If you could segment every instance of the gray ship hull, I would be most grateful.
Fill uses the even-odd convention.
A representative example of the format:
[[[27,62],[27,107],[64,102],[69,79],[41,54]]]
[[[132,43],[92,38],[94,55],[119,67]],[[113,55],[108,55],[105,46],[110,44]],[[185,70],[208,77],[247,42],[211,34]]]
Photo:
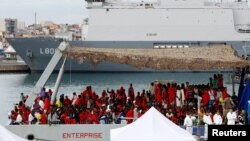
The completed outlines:
[[[112,129],[119,128],[125,126],[124,124],[112,124],[100,125],[102,124],[96,125],[90,125],[86,124],[84,125],[33,125],[35,126],[29,125],[12,125],[6,126],[6,128],[15,134],[21,137],[26,139],[30,136],[32,136],[37,140],[59,141],[110,141],[110,130]],[[83,135],[90,134],[88,133],[97,134],[98,132],[99,137],[87,136],[80,136]],[[200,133],[202,139],[204,136],[204,128],[200,126]],[[193,131],[193,135],[197,135],[197,127],[194,127]]]
[[[20,56],[25,62],[28,66],[32,72],[40,72],[44,70],[49,62],[51,58],[54,53],[55,48],[59,47],[60,39],[52,38],[9,38],[8,40],[9,42]],[[141,69],[135,68],[131,66],[123,64],[116,64],[109,62],[102,62],[95,66],[92,65],[90,61],[86,61],[81,64],[75,60],[69,58],[66,63],[65,70],[67,72],[89,72],[87,71],[96,72],[94,71],[101,72],[125,72],[148,71],[156,71],[150,69],[144,68],[146,69]],[[85,47],[106,48],[153,48],[155,44],[171,44],[175,43],[180,44],[188,43],[184,41],[182,42],[164,42],[142,41],[70,41],[71,48],[75,46],[81,47]],[[233,41],[227,42],[223,41],[219,42],[204,41],[202,42],[188,42],[189,45],[200,46],[200,47],[205,46],[212,44],[231,44],[236,50],[239,54],[243,54],[242,46],[246,45],[246,42]],[[56,67],[55,71],[58,71],[61,65],[62,60]],[[202,71],[200,70],[192,70],[195,71]]]

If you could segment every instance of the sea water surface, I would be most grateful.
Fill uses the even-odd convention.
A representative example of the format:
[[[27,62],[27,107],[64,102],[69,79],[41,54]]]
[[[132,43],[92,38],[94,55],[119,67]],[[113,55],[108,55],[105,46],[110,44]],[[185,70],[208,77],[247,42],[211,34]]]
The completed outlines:
[[[209,81],[209,77],[213,77],[214,73],[201,73],[181,72],[173,73],[169,73],[163,72],[165,73],[65,73],[59,90],[58,95],[62,94],[68,95],[71,97],[73,92],[80,93],[86,86],[91,85],[93,90],[98,94],[101,94],[102,90],[109,88],[110,89],[119,89],[122,85],[127,91],[130,83],[133,83],[135,91],[141,91],[144,89],[148,90],[150,82],[157,80],[172,80],[178,83],[184,83],[188,81],[192,84],[207,84]],[[20,93],[22,92],[26,95],[30,93],[39,78],[41,74],[39,73],[33,73],[29,74],[0,74],[0,124],[6,125],[8,121],[8,113],[12,110],[14,106],[20,99]],[[52,74],[45,87],[53,89],[57,78],[57,74]],[[229,82],[229,73],[223,73],[224,78],[224,82],[228,89],[229,94],[233,93],[232,92],[232,84],[226,84],[226,82]],[[239,85],[236,85],[236,93]]]

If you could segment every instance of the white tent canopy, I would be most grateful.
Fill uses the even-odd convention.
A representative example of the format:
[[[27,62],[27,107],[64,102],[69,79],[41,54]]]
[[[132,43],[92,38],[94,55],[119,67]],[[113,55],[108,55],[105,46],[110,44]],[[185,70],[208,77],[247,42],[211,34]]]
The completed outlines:
[[[144,114],[144,115],[134,122],[124,127],[123,127],[116,129],[111,129],[111,141],[195,141],[195,138],[189,133],[184,129],[183,129],[172,122],[165,117],[158,111],[154,108],[153,107],[148,111]]]
[[[1,125],[0,126],[0,141],[29,141],[27,140],[26,140],[18,136],[11,132],[7,129]]]

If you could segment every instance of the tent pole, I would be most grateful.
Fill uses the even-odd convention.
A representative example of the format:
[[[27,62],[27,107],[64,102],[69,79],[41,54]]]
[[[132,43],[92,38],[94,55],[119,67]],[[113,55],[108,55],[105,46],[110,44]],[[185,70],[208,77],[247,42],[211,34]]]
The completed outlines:
[[[201,99],[198,95],[197,100],[198,100],[197,103],[198,101],[197,108],[198,112],[198,116],[197,129],[197,141],[200,141],[200,107]]]
[[[232,84],[232,96],[235,92],[235,80],[234,82],[235,74],[235,70],[233,70],[233,72],[231,76]]]

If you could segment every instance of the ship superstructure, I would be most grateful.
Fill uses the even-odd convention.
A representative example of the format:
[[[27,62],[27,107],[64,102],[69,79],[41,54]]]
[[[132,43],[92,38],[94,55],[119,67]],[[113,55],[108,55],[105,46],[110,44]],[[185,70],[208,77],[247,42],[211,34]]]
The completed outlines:
[[[250,47],[250,10],[247,1],[234,1],[216,0],[212,1],[194,0],[166,0],[144,1],[120,0],[87,0],[86,6],[89,11],[89,17],[83,27],[83,41],[70,41],[71,46],[75,46],[101,48],[153,48],[157,49],[168,48],[177,48],[200,47],[218,44],[229,44],[238,51],[239,54],[244,54],[244,50]],[[60,44],[60,40],[55,38],[13,38],[8,40],[18,53],[28,65],[32,71],[43,71],[49,61],[55,50]],[[97,65],[95,68],[91,67],[91,63],[87,61],[80,64],[73,60],[66,63],[66,70],[73,71],[138,71],[138,69],[125,65],[115,64],[108,62],[103,62]]]

